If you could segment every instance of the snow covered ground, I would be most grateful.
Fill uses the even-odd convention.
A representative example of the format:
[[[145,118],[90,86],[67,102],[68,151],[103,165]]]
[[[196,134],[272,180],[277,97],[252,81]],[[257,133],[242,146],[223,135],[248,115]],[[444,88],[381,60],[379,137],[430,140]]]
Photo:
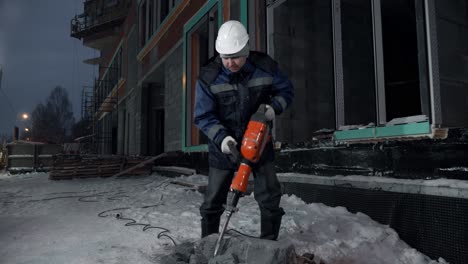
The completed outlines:
[[[169,178],[158,175],[117,178],[105,178],[50,181],[46,173],[35,173],[12,175],[0,172],[0,263],[44,264],[63,263],[75,264],[116,263],[157,263],[160,256],[168,253],[175,243],[199,240],[200,233],[198,208],[204,196],[185,185],[170,183],[175,181],[197,184],[206,184],[206,177],[202,175],[184,176]],[[283,195],[282,206],[285,210],[279,238],[293,241],[298,255],[309,252],[321,257],[327,264],[339,263],[380,264],[407,264],[446,263],[443,259],[431,260],[399,239],[395,231],[387,226],[377,223],[362,213],[352,214],[342,207],[333,208],[320,204],[305,204],[299,197]],[[259,211],[254,198],[250,194],[239,201],[240,211],[233,215],[229,227],[250,235],[259,236]]]

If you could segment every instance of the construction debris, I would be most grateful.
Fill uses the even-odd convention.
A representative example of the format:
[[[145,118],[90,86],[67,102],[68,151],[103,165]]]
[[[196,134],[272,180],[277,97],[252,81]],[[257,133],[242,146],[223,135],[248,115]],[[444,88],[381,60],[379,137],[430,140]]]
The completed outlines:
[[[5,167],[6,163],[6,149],[5,151],[1,145],[0,146],[0,170],[1,170]]]
[[[128,174],[131,172],[134,174],[133,172],[138,171],[142,169],[147,169],[148,166],[151,171],[152,165],[152,163],[156,160],[163,157],[167,156],[167,154],[166,153],[162,153],[157,156],[153,157],[151,157],[148,159],[141,161],[136,164],[135,164],[132,166],[130,166],[122,171],[112,176],[115,177],[116,177]]]
[[[196,169],[182,167],[174,166],[155,166],[151,169],[154,171],[166,176],[180,176],[181,174],[184,175],[193,175],[197,173]]]
[[[109,156],[87,155],[54,155],[54,164],[49,173],[49,179],[54,180],[59,180],[79,178],[112,177],[127,175],[147,175],[151,173],[153,164],[152,162],[157,158],[155,157],[127,156]]]

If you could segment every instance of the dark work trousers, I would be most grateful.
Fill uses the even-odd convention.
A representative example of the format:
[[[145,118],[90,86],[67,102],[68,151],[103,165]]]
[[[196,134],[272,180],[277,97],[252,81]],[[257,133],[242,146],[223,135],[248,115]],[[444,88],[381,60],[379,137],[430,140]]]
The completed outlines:
[[[279,207],[280,201],[282,195],[280,183],[277,179],[273,161],[253,169],[254,181],[254,196],[259,205],[261,214],[261,238],[276,240],[281,223],[281,218],[284,213],[283,209]],[[208,186],[205,194],[204,201],[200,208],[200,213],[202,217],[201,223],[202,231],[202,237],[219,232],[220,218],[224,211],[228,192],[235,172],[231,170],[222,170],[210,167],[209,174]]]

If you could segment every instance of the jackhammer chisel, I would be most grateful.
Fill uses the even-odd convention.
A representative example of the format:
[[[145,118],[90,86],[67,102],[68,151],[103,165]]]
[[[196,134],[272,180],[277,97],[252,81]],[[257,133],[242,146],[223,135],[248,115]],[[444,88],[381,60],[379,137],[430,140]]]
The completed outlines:
[[[226,220],[223,225],[215,246],[214,256],[217,255],[221,242],[225,233],[232,214],[238,210],[237,204],[241,196],[246,192],[248,184],[249,177],[252,171],[253,165],[259,161],[266,144],[270,139],[270,122],[265,118],[266,105],[262,104],[257,111],[257,112],[253,114],[248,124],[241,143],[240,152],[236,149],[235,143],[229,142],[229,147],[235,162],[239,164],[236,175],[232,181],[226,204]]]

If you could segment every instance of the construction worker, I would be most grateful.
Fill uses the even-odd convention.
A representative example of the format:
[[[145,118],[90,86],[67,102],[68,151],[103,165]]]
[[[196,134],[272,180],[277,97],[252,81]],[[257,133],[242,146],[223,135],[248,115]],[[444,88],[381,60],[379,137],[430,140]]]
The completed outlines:
[[[249,50],[249,37],[245,28],[240,22],[231,20],[224,23],[219,29],[215,47],[219,55],[211,59],[206,66],[202,67],[196,86],[196,91],[194,117],[194,124],[208,137],[209,157],[209,180],[203,203],[200,208],[202,237],[219,232],[220,218],[223,213],[230,185],[234,175],[237,165],[227,156],[232,154],[227,142],[232,142],[237,146],[241,141],[248,122],[252,114],[257,111],[261,104],[267,104],[265,116],[270,122],[277,115],[281,114],[291,103],[293,98],[293,88],[291,83],[278,67],[277,63],[266,54]],[[278,235],[284,210],[279,206],[282,194],[280,184],[276,176],[274,165],[274,151],[271,139],[267,144],[260,160],[253,168],[254,180],[254,196],[259,205],[261,214],[261,233],[260,238],[276,240]]]

